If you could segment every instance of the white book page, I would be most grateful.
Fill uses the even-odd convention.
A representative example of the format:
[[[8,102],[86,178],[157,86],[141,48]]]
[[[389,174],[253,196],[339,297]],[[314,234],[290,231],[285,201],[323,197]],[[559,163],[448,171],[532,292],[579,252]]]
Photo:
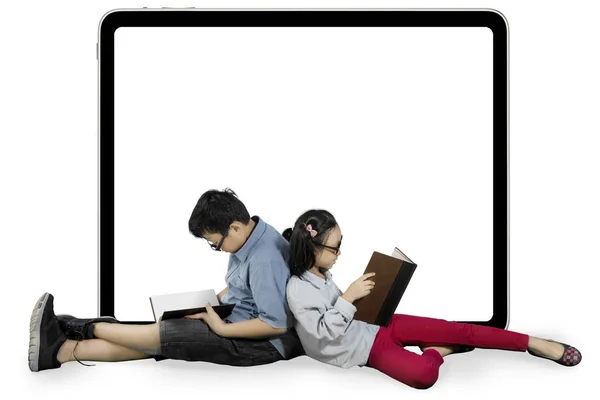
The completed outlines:
[[[193,308],[198,307],[204,307],[208,302],[212,306],[220,305],[218,299],[214,290],[205,290],[152,296],[150,298],[154,311],[155,322],[162,316],[165,311],[169,311]]]
[[[396,247],[393,252],[391,256],[408,262],[413,263],[407,256]]]

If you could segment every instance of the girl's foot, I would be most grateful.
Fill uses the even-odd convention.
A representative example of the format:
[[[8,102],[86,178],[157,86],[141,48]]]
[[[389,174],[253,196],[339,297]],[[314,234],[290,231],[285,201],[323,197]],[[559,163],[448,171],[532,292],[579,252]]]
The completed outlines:
[[[453,350],[451,346],[428,346],[426,347],[421,347],[421,350],[424,352],[428,350],[432,349],[436,351],[443,357],[448,356],[446,355],[452,354]]]
[[[444,357],[451,354],[455,354],[469,352],[474,350],[474,347],[470,346],[462,345],[449,345],[445,346],[440,345],[436,346],[420,346],[421,352],[429,349],[433,349],[439,352],[442,357]]]
[[[549,359],[565,366],[575,366],[581,362],[582,356],[580,352],[575,347],[551,340],[547,340],[534,337],[530,337],[527,351],[532,355],[537,357]]]

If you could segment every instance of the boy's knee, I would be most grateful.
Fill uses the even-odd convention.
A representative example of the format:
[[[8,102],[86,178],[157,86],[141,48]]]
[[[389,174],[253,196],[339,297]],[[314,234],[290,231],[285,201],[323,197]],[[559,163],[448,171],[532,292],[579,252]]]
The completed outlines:
[[[160,338],[160,322],[158,322],[151,325],[151,330],[153,337],[159,340]]]
[[[158,354],[160,351],[160,323],[155,323],[148,326],[150,338],[150,343],[148,343],[148,348],[147,350],[149,354]]]

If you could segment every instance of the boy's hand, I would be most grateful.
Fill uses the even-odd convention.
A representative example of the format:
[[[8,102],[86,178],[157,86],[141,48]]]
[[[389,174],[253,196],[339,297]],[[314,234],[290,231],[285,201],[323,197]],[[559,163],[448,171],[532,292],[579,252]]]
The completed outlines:
[[[369,294],[373,288],[375,284],[374,282],[367,279],[375,275],[375,273],[368,273],[363,275],[358,279],[351,284],[346,291],[342,296],[346,300],[351,303]]]
[[[207,312],[199,313],[186,316],[183,318],[193,319],[197,319],[205,321],[214,332],[218,335],[222,335],[222,329],[225,325],[225,323],[215,311],[208,302],[206,305]]]

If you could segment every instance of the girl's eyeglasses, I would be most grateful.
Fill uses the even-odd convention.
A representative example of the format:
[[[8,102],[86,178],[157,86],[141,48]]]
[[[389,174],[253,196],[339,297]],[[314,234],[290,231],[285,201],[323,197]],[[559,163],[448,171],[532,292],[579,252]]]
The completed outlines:
[[[343,236],[340,239],[340,241],[337,247],[330,246],[318,243],[315,243],[316,246],[323,247],[328,249],[333,250],[335,255],[338,255],[340,250]]]

